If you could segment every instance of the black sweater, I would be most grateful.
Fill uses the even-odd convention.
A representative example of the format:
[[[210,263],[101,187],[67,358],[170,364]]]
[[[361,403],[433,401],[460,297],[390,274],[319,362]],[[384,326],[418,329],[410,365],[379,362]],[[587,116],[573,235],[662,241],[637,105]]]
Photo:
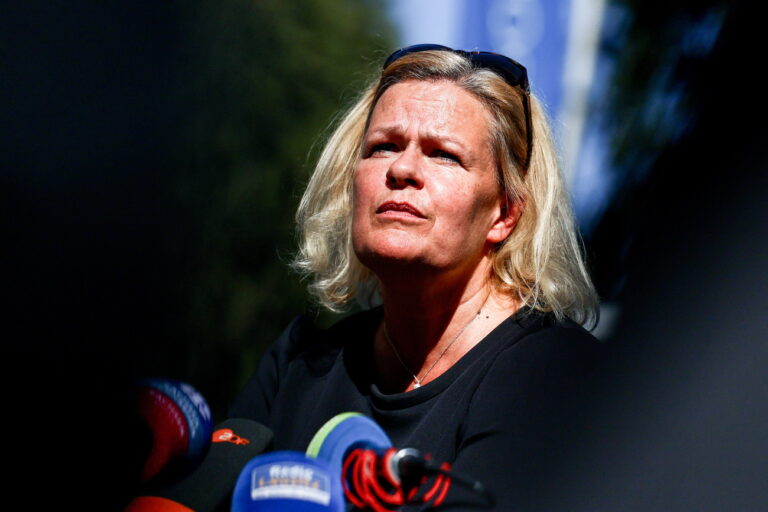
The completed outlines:
[[[431,454],[435,460],[451,462],[453,469],[482,482],[495,496],[495,510],[517,510],[540,509],[548,494],[557,491],[560,479],[566,477],[567,462],[574,440],[572,425],[579,408],[583,379],[595,359],[599,342],[585,330],[572,322],[557,323],[552,316],[525,309],[506,319],[444,374],[420,388],[405,393],[383,394],[373,380],[372,342],[383,311],[379,308],[354,315],[322,331],[300,316],[293,321],[264,356],[257,371],[237,399],[230,412],[233,417],[250,418],[268,425],[275,433],[273,449],[305,451],[314,434],[328,420],[341,412],[356,411],[373,418],[387,433],[396,448],[412,447]],[[454,483],[441,510],[479,509],[484,500]],[[416,507],[406,507],[402,510],[420,510]]]

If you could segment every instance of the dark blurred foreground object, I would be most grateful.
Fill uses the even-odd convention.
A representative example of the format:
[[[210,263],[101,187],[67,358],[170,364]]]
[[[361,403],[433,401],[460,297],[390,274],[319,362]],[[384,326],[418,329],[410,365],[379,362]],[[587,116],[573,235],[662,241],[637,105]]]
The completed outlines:
[[[209,449],[212,431],[211,411],[206,401],[191,385],[170,379],[151,378],[142,380],[137,387],[136,405],[139,416],[151,433],[152,446],[144,462],[140,477],[145,482],[157,478],[163,473],[174,474],[198,465]]]
[[[209,512],[225,509],[234,489],[239,474],[248,461],[265,451],[272,439],[272,432],[262,425],[250,420],[240,419],[229,419],[218,425],[213,433],[210,446],[205,457],[195,470],[178,481],[161,485],[148,486],[141,495],[130,502],[125,512],[186,512],[190,510],[197,512]]]
[[[629,204],[618,204],[613,218],[606,219],[604,238],[622,237],[626,283],[620,298],[621,314],[609,344],[614,353],[598,384],[604,400],[590,412],[584,429],[592,434],[592,441],[575,448],[572,466],[562,477],[562,492],[550,498],[551,510],[632,511],[664,510],[705,512],[768,509],[768,456],[768,257],[768,171],[765,85],[754,77],[761,65],[754,59],[765,23],[757,4],[745,2],[707,2],[707,6],[724,9],[723,26],[711,54],[694,69],[684,98],[695,112],[695,121],[675,145],[665,149],[653,164],[646,183]],[[674,3],[628,1],[638,23],[634,43],[647,43],[649,50],[641,55],[648,67],[668,51],[652,45],[674,31],[671,14],[683,15],[687,7],[694,13],[706,8],[701,2]],[[641,100],[650,87],[638,77],[634,91]],[[657,75],[645,74],[646,81],[659,80]]]

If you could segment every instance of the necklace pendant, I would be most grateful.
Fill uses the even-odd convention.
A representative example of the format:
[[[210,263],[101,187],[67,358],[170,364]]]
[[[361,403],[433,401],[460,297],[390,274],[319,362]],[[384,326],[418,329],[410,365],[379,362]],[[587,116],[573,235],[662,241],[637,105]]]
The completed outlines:
[[[414,386],[414,389],[422,387],[420,386],[422,385],[418,382],[415,382],[413,388]]]

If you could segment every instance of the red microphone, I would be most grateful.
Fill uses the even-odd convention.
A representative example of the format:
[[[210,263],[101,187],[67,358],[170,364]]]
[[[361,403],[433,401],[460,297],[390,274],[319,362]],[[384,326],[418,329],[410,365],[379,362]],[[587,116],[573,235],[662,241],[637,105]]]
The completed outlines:
[[[170,379],[153,378],[143,380],[138,384],[136,401],[139,417],[151,433],[151,448],[144,462],[139,479],[146,482],[163,473],[168,475],[174,471],[193,467],[204,457],[210,443],[212,423],[210,410],[204,398],[189,384]]]

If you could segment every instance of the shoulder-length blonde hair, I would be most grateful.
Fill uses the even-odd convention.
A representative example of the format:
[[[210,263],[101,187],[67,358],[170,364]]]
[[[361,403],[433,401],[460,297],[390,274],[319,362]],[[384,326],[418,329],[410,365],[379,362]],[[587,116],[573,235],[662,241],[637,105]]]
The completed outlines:
[[[408,80],[449,80],[473,94],[487,107],[491,121],[490,136],[498,168],[498,178],[510,201],[521,204],[522,213],[512,233],[496,247],[493,257],[493,272],[490,278],[498,292],[518,297],[524,304],[542,311],[551,311],[560,319],[566,316],[582,324],[593,324],[597,317],[597,297],[582,256],[580,243],[567,194],[560,172],[547,120],[542,108],[534,95],[530,97],[533,134],[533,145],[528,169],[521,168],[527,154],[526,125],[521,88],[510,85],[492,70],[474,67],[469,59],[449,51],[424,51],[407,55],[391,63],[362,94],[354,105],[343,115],[324,146],[297,211],[299,249],[293,267],[311,277],[310,292],[328,309],[337,310],[357,294],[365,284],[378,284],[373,273],[359,262],[353,250],[351,237],[353,176],[362,150],[363,139],[374,107],[383,93],[394,84]]]

